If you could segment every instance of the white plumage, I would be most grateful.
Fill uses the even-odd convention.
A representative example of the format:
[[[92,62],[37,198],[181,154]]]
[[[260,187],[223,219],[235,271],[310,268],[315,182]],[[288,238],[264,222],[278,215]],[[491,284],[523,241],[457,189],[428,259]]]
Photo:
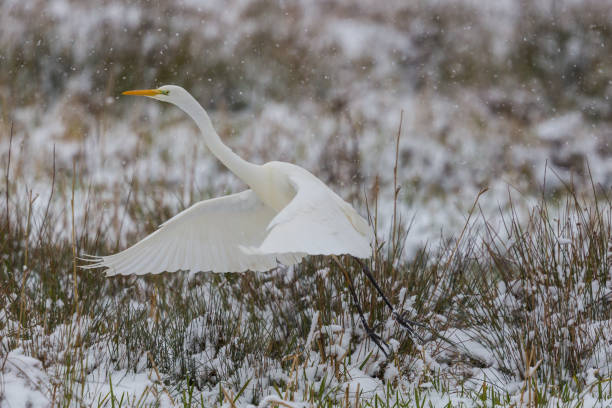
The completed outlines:
[[[88,258],[94,263],[81,267],[88,269],[105,267],[107,276],[169,272],[180,270],[222,272],[263,271],[276,267],[278,262],[288,266],[297,263],[306,255],[348,254],[362,258],[370,257],[371,229],[366,221],[353,208],[307,170],[289,163],[275,162],[257,165],[244,161],[222,143],[205,111],[189,93],[180,87],[168,85],[155,90],[129,91],[124,94],[143,95],[175,104],[191,116],[202,132],[207,146],[222,162],[252,188],[240,193],[199,202],[162,224],[159,229],[128,249],[113,255]]]

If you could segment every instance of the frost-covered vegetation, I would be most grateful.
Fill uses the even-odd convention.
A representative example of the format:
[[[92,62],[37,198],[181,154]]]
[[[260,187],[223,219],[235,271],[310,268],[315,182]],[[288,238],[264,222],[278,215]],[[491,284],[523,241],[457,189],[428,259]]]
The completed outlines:
[[[612,404],[612,337],[611,206],[608,196],[612,182],[612,5],[607,0],[378,2],[358,1],[269,2],[253,0],[200,2],[9,0],[0,4],[0,159],[2,178],[0,213],[0,406],[37,406],[383,406],[607,406]],[[395,351],[388,360],[368,338],[357,317],[339,266],[325,257],[312,257],[296,267],[259,274],[180,274],[111,279],[74,267],[80,253],[108,254],[129,245],[193,202],[245,188],[203,146],[195,126],[178,109],[151,101],[118,96],[125,89],[152,87],[169,83],[185,86],[208,109],[221,136],[240,155],[252,161],[286,160],[308,168],[374,221],[380,245],[370,261],[376,277],[400,310],[427,326],[417,329],[425,342],[415,342],[397,326],[356,265],[346,258],[342,267],[352,275],[369,321]]]

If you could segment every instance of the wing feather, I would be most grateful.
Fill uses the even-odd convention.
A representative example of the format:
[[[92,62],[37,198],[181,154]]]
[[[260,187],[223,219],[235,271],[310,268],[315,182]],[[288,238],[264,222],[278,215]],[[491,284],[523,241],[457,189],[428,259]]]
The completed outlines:
[[[284,208],[273,218],[268,226],[268,234],[258,248],[251,249],[253,253],[305,253],[314,255],[348,254],[365,259],[371,255],[371,231],[367,223],[354,209],[331,190],[321,181],[305,170],[300,168],[289,175],[289,182],[295,190],[296,194],[289,204]]]
[[[260,246],[268,233],[267,227],[277,213],[263,204],[252,190],[247,190],[240,193],[200,202],[178,214],[161,225],[159,229],[131,247],[117,254],[92,258],[94,263],[80,267],[85,269],[98,268],[106,268],[107,275],[120,275],[157,273],[181,270],[223,272],[240,272],[248,270],[261,271],[267,270],[277,265],[277,260],[287,265],[299,262],[305,254],[301,253],[246,253],[240,248]]]

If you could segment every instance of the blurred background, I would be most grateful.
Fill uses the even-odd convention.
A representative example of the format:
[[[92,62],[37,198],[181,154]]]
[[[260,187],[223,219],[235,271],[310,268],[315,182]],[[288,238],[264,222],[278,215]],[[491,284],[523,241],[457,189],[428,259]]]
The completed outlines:
[[[221,138],[238,153],[254,163],[285,159],[309,169],[364,212],[366,198],[377,206],[383,232],[392,216],[395,145],[399,133],[398,170],[399,197],[402,217],[413,221],[406,247],[410,250],[460,230],[479,190],[490,188],[480,201],[482,213],[490,217],[508,210],[511,199],[520,212],[537,196],[556,200],[570,181],[579,191],[612,186],[612,3],[607,0],[482,1],[279,1],[239,0],[227,1],[1,0],[0,9],[0,157],[4,174],[11,144],[10,190],[15,201],[32,191],[35,210],[42,212],[53,190],[53,204],[67,215],[73,168],[78,175],[76,217],[87,218],[82,203],[88,202],[123,244],[130,233],[140,236],[177,210],[197,200],[244,188],[205,148],[192,121],[176,108],[142,98],[120,97],[121,91],[177,83],[191,92],[210,113]],[[146,225],[136,210],[126,211],[129,200],[140,200],[143,207],[159,205],[168,209]]]

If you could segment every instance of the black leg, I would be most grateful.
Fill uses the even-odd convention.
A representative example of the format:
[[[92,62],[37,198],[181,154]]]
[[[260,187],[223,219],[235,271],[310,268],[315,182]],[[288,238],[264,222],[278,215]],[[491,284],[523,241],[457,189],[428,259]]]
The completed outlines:
[[[389,345],[378,335],[371,329],[367,322],[365,318],[354,288],[352,281],[347,271],[343,268],[341,268],[344,274],[352,297],[359,314],[361,320],[368,335],[372,340],[379,348],[388,359],[388,355],[389,356],[383,345],[388,349],[391,350]]]
[[[424,343],[424,339],[414,331],[414,326],[418,326],[425,327],[423,324],[413,321],[404,318],[403,314],[399,313],[392,305],[388,299],[383,292],[371,273],[369,267],[357,258],[353,258],[361,265],[363,271],[375,288],[391,311],[393,319],[397,321],[403,328],[407,330],[410,335],[415,337]]]

